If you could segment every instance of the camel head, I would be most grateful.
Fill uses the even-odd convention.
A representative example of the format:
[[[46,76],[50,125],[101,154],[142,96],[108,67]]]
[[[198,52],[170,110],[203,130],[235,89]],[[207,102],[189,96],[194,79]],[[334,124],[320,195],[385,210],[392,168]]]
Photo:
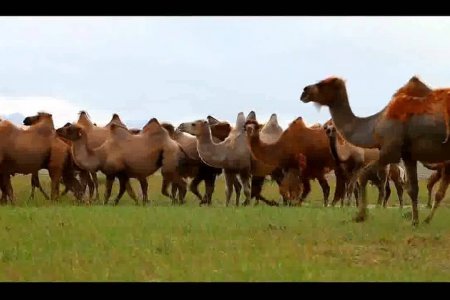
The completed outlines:
[[[245,122],[245,127],[244,127],[248,137],[252,137],[259,136],[260,128],[261,130],[261,125],[255,120],[250,119]]]
[[[199,136],[203,134],[207,130],[209,126],[207,121],[205,120],[197,120],[193,122],[190,122],[182,123],[176,128],[182,132],[188,133],[195,136]]]
[[[322,127],[325,131],[328,137],[333,137],[335,135],[336,131],[336,129],[332,120],[331,118],[330,120],[325,123]]]
[[[75,141],[81,138],[83,134],[83,128],[75,124],[71,124],[69,123],[68,127],[66,123],[66,125],[56,130],[57,135],[63,138],[68,140]]]
[[[342,79],[335,77],[331,77],[314,84],[305,86],[301,95],[300,100],[305,103],[313,102],[319,104],[319,105],[332,106],[337,99],[336,95],[346,93],[345,83]]]
[[[135,135],[139,134],[141,131],[140,129],[132,128],[134,129],[129,129],[129,132]]]
[[[432,89],[420,80],[417,76],[413,76],[408,80],[409,81],[394,93],[394,97],[399,95],[401,94],[405,94],[409,96],[418,97],[423,97],[427,95],[432,92]]]
[[[43,112],[39,112],[37,115],[31,116],[26,117],[23,121],[23,125],[30,126],[37,124],[41,122],[51,122],[52,125],[53,123],[52,114],[47,113]]]

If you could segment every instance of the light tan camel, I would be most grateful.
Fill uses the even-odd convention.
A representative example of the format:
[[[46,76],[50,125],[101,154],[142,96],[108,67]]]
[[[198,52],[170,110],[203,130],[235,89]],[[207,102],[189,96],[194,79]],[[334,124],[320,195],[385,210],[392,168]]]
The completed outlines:
[[[175,130],[174,126],[168,123],[161,123],[162,127],[168,131],[171,138],[178,143],[183,150],[187,157],[185,159],[185,164],[181,165],[180,166],[178,171],[183,178],[193,178],[189,186],[190,191],[200,200],[200,205],[205,204],[212,205],[212,195],[214,191],[216,177],[221,174],[222,170],[217,168],[210,167],[203,162],[200,157],[197,150],[197,141],[195,137],[189,134],[184,133],[179,130]],[[203,198],[198,190],[198,186],[203,180],[205,183],[205,194]],[[167,179],[163,178],[162,191],[163,194],[167,194],[166,190],[169,184]],[[176,197],[177,190],[175,185],[172,184],[172,198]]]
[[[228,136],[223,142],[217,143],[213,142],[210,126],[206,120],[199,120],[192,122],[183,123],[179,125],[179,129],[184,132],[197,136],[197,146],[198,152],[203,162],[212,167],[224,169],[226,184],[226,204],[229,205],[231,195],[235,176],[238,174],[244,189],[245,200],[243,205],[248,205],[250,202],[250,194],[251,158],[250,151],[246,142],[245,131],[245,116],[241,111],[237,117],[236,124]],[[239,205],[239,198],[236,198],[236,205]]]
[[[110,135],[110,128],[112,124],[120,125],[126,128],[126,126],[121,120],[118,114],[114,113],[109,123],[103,127],[100,127],[94,124],[90,119],[86,111],[82,111],[79,113],[79,117],[76,123],[79,126],[84,129],[87,135],[87,146],[91,149],[97,148],[103,144]],[[91,172],[92,179],[94,183],[96,196],[94,198],[99,199],[98,182],[96,172]],[[134,201],[138,201],[136,195],[129,182],[127,180],[126,190],[129,195]],[[112,187],[112,183],[107,183],[107,187]],[[109,195],[112,191],[106,191]]]
[[[86,170],[93,172],[99,170],[103,172],[107,177],[108,183],[112,185],[112,179],[117,176],[119,178],[120,186],[119,193],[114,202],[116,206],[125,191],[125,186],[130,178],[137,178],[141,185],[143,196],[143,204],[147,203],[148,199],[147,193],[148,185],[146,178],[155,172],[161,167],[162,175],[179,185],[181,191],[180,196],[180,202],[183,198],[186,191],[186,184],[182,178],[178,176],[176,169],[181,156],[178,144],[171,139],[167,131],[163,129],[157,120],[153,118],[146,125],[140,134],[131,134],[127,129],[119,125],[111,124],[110,129],[111,133],[109,138],[99,147],[92,149],[88,148],[87,135],[85,129],[77,125],[73,125],[58,129],[58,134],[73,141],[72,148],[73,157],[77,165]],[[105,203],[107,203],[110,195],[111,186],[107,186],[107,193],[105,193]]]

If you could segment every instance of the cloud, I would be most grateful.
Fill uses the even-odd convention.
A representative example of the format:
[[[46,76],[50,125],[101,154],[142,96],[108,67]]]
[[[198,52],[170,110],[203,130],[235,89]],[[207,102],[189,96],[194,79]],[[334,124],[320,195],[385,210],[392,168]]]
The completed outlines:
[[[18,96],[0,96],[0,105],[3,119],[8,115],[19,113],[25,116],[35,115],[38,111],[44,111],[52,114],[55,126],[56,127],[62,126],[67,122],[75,121],[77,118],[77,114],[81,109],[79,106],[65,99],[61,99],[52,97],[40,96],[26,96],[22,97]],[[100,110],[93,109],[91,110],[87,110],[93,121],[99,124],[107,123],[111,118],[110,114]]]

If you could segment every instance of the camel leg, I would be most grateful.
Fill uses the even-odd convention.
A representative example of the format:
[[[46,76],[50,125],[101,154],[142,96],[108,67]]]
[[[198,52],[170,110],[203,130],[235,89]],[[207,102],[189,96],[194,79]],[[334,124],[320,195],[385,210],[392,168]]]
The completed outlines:
[[[386,182],[385,191],[385,195],[383,201],[383,207],[386,208],[388,200],[389,200],[391,193],[390,183],[389,180]],[[396,183],[395,185],[397,190],[397,194],[398,193],[398,189]]]
[[[432,207],[431,211],[429,215],[424,221],[426,224],[430,223],[440,203],[445,196],[448,186],[450,183],[450,171],[449,169],[448,171],[446,166],[442,172],[444,172],[443,176],[442,176],[438,191],[437,192],[435,196],[435,200]]]
[[[174,182],[171,184],[176,184],[176,185],[178,189],[178,200],[180,204],[184,204],[185,202],[185,198],[187,191],[187,184],[185,180],[180,176],[179,175],[175,175]]]
[[[15,198],[11,182],[11,178],[9,174],[3,174],[1,175],[2,189],[2,202],[5,204],[7,204],[8,200],[8,198],[13,206],[15,203]]]
[[[432,197],[432,190],[435,184],[439,181],[441,177],[441,172],[439,171],[435,171],[429,178],[427,184],[428,196],[428,200],[427,207],[430,208],[431,208],[432,204],[431,201]]]
[[[236,197],[236,203],[239,203],[240,196],[242,187],[242,185],[239,181],[236,174],[232,175],[234,176],[233,183],[235,191]]]
[[[356,222],[362,222],[366,220],[368,215],[367,204],[367,193],[366,195],[367,190],[368,176],[371,171],[372,171],[372,167],[377,169],[379,165],[379,161],[375,161],[370,163],[367,166],[362,169],[358,177],[359,177],[359,190],[358,194],[360,195],[360,201],[358,201],[358,214],[352,219]]]
[[[49,173],[51,181],[51,197],[50,197],[52,201],[56,201],[59,197],[59,187],[62,174],[61,170],[58,168],[49,168]]]
[[[131,198],[136,202],[138,203],[139,202],[138,198],[135,193],[132,187],[129,179],[127,180],[126,181],[126,187],[125,185],[126,191]]]
[[[204,180],[205,182],[205,199],[204,201],[209,205],[213,204],[212,203],[212,197],[215,187],[215,183],[216,177],[214,174],[213,176],[205,178]]]
[[[319,177],[318,176],[318,181],[322,189],[324,198],[324,207],[327,207],[328,205],[328,200],[330,192],[330,187],[325,177],[323,175]]]
[[[442,142],[442,144],[446,144],[449,141],[450,137],[450,130],[449,117],[449,113],[448,115],[447,110],[445,110],[444,115],[444,119],[446,130],[446,134],[445,138]]]
[[[226,206],[229,206],[229,204],[233,190],[233,186],[234,186],[236,190],[235,180],[235,176],[234,174],[227,171],[225,171],[225,177],[226,185],[225,189],[226,201]],[[240,186],[240,184],[238,185]],[[238,188],[240,189],[240,187]],[[240,192],[240,190],[238,191]],[[237,194],[237,191],[236,192]]]
[[[244,206],[248,206],[250,204],[251,194],[251,185],[250,187],[251,176],[249,171],[242,171],[244,172],[240,172],[239,176],[242,182],[243,186],[245,199],[243,203]],[[237,200],[236,205],[240,204],[239,203]]]
[[[119,176],[118,174],[119,184],[119,192],[117,196],[114,201],[114,205],[117,206],[119,202],[119,201],[122,197],[126,190],[126,185],[128,181],[129,183],[129,178],[124,175],[120,174]]]
[[[42,194],[46,200],[48,200],[50,199],[48,195],[43,189],[42,187],[37,173],[36,174],[32,174],[32,195],[31,199],[34,199],[34,188],[37,187]]]
[[[259,205],[259,199],[262,189],[263,183],[265,178],[261,176],[252,176],[251,183],[251,198],[255,198],[255,205]]]
[[[302,204],[311,191],[311,184],[309,179],[304,177],[302,178],[303,186],[303,191],[301,195],[300,201]]]
[[[206,203],[205,202],[198,190],[198,187],[202,180],[203,179],[199,176],[196,176],[191,182],[189,186],[189,190],[200,200],[200,204]]]
[[[81,188],[80,191],[83,196],[84,196],[86,188],[87,186],[89,189],[89,201],[91,201],[93,196],[94,191],[93,188],[93,184],[90,177],[89,173],[84,171],[81,171],[79,174],[80,180],[80,184]]]
[[[178,192],[178,188],[176,184],[172,182],[171,185],[171,197],[172,199],[176,199],[177,196],[179,191]]]
[[[98,183],[97,172],[90,172],[91,178],[92,176],[92,181],[94,186],[96,195],[95,196],[95,200],[97,201],[99,200],[99,196]]]
[[[168,193],[167,189],[170,183],[170,180],[165,176],[163,176],[163,178],[161,188],[161,194],[167,197],[172,199],[172,203],[173,205],[175,201],[173,193],[175,191],[172,191],[172,196]],[[173,188],[173,183],[172,186]]]
[[[398,197],[399,202],[399,206],[401,210],[403,207],[403,188],[402,183],[397,180],[395,182],[394,180],[394,185],[395,185]]]
[[[335,191],[332,203],[332,207],[333,206],[343,197],[345,197],[345,176],[343,172],[340,168],[336,168],[335,170],[336,184]]]
[[[106,178],[105,194],[104,197],[104,204],[105,206],[108,202],[111,195],[113,183],[115,178],[115,176],[109,175],[107,175]]]
[[[148,183],[147,178],[140,178],[139,180],[141,187],[143,199],[143,205],[146,205],[148,202]],[[136,202],[136,206],[137,205],[140,203]]]
[[[417,162],[411,159],[407,159],[403,159],[408,182],[408,190],[407,190],[412,202],[412,225],[417,226],[419,222],[418,207],[418,192],[419,188],[418,187],[417,166]]]

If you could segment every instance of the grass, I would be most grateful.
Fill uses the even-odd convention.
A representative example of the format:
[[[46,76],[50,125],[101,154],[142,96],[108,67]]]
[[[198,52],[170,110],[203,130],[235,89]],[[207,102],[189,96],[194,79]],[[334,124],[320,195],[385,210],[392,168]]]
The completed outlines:
[[[152,204],[147,207],[138,207],[125,195],[118,207],[96,205],[88,207],[72,205],[72,196],[63,197],[60,203],[51,204],[37,192],[35,201],[28,201],[30,176],[15,176],[13,184],[18,201],[16,206],[0,207],[0,281],[450,281],[450,211],[445,205],[439,209],[432,224],[412,228],[410,219],[401,217],[408,207],[402,212],[396,207],[386,209],[372,208],[368,222],[361,224],[348,222],[357,210],[353,207],[322,208],[320,187],[314,182],[312,193],[303,207],[268,207],[263,204],[249,207],[224,207],[224,190],[222,177],[217,184],[212,207],[199,207],[192,194],[188,193],[186,206],[171,206],[169,200],[159,194],[161,179],[158,175],[150,179],[150,197]],[[276,185],[266,184],[264,192],[269,198],[278,199]],[[369,191],[371,204],[375,202],[377,191],[370,186]],[[421,183],[421,204],[426,202],[424,183]],[[395,187],[389,205],[398,205]],[[40,176],[46,190],[50,190],[47,176]],[[429,210],[421,207],[420,214],[422,221]],[[410,199],[405,194],[405,199],[408,204]],[[138,185],[133,182],[136,191]]]

